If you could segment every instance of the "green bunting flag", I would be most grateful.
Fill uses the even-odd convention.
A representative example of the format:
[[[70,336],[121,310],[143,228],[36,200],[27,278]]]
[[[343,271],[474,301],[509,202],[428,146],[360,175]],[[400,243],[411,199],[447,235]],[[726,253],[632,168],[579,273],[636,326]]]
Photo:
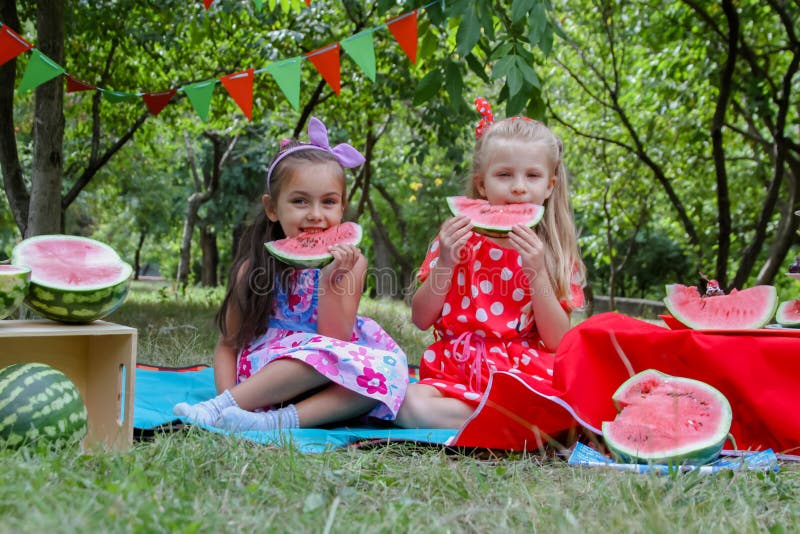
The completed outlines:
[[[105,89],[100,89],[103,95],[106,99],[108,101],[115,104],[131,100],[137,96],[135,94],[118,91],[114,91]]]
[[[291,105],[296,111],[299,110],[301,71],[302,64],[300,58],[292,58],[279,62],[271,63],[266,67],[267,71],[271,74]]]
[[[200,117],[203,122],[207,122],[211,100],[216,80],[211,80],[197,83],[183,87],[183,89],[190,101],[195,111]]]
[[[341,41],[341,46],[345,51],[364,72],[370,80],[375,81],[376,77],[376,65],[374,49],[373,30],[367,30]]]
[[[21,82],[17,90],[18,94],[31,90],[59,75],[65,73],[65,69],[40,52],[38,49],[33,49],[29,62],[25,71]]]
[[[262,9],[263,4],[263,0],[254,0],[253,3],[254,3],[256,12],[260,12]]]

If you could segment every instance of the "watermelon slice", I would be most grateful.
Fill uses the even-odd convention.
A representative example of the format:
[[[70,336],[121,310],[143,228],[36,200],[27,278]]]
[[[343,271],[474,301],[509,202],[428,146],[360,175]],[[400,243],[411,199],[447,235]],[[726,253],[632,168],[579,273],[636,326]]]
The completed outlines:
[[[636,374],[621,385],[612,397],[619,411],[614,421],[601,423],[604,441],[614,456],[625,463],[694,464],[704,464],[716,459],[728,437],[732,420],[731,406],[725,396],[715,388],[701,381],[672,376],[650,369]]]
[[[502,236],[510,232],[514,225],[521,224],[532,228],[542,219],[544,212],[544,206],[533,204],[518,204],[492,205],[487,200],[470,198],[463,196],[447,197],[448,205],[452,213],[457,216],[464,216],[470,219],[476,232],[492,236]]]
[[[800,327],[800,299],[796,299],[794,300],[786,301],[779,304],[776,314],[776,321],[783,326]]]
[[[28,306],[44,317],[64,323],[87,323],[109,315],[123,303],[128,293],[133,270],[131,266],[120,259],[116,251],[106,244],[89,238],[66,235],[40,235],[23,240],[12,251],[12,264],[31,267],[30,289],[25,301]]]
[[[28,291],[31,271],[28,267],[9,265],[0,265],[0,319],[4,319],[13,313],[23,301]]]
[[[725,330],[758,329],[764,327],[774,315],[777,304],[777,292],[773,286],[759,285],[739,291],[735,289],[726,295],[710,296],[701,296],[696,286],[673,284],[666,286],[667,295],[664,300],[666,307],[674,318],[691,329],[700,330]]]
[[[362,228],[355,222],[345,222],[329,228],[321,232],[301,233],[294,237],[267,242],[265,246],[271,255],[290,265],[306,268],[321,267],[332,261],[333,257],[328,248],[335,244],[343,244],[358,245],[362,238]]]

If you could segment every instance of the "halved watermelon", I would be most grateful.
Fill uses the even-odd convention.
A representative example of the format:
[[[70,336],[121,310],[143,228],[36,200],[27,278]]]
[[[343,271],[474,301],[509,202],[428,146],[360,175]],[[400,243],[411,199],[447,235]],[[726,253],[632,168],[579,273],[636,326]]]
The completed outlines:
[[[9,265],[0,265],[0,319],[4,319],[13,313],[23,301],[28,291],[31,271],[28,267]]]
[[[674,318],[690,328],[698,330],[727,330],[756,329],[764,327],[774,315],[777,304],[777,292],[773,286],[760,285],[738,291],[734,288],[728,295],[708,296],[701,296],[697,287],[678,284],[666,285],[667,295],[664,300],[665,305]]]
[[[487,200],[470,198],[463,196],[447,197],[448,205],[452,213],[457,216],[465,216],[471,220],[475,231],[486,235],[501,236],[511,231],[514,225],[519,224],[530,227],[534,226],[542,219],[544,212],[544,206],[533,204],[518,204],[492,205]]]
[[[87,323],[104,317],[116,310],[124,301],[128,292],[133,270],[131,266],[120,259],[116,251],[106,244],[89,238],[66,235],[40,235],[23,240],[12,251],[12,264],[31,267],[30,288],[25,301],[27,305],[42,316],[56,321],[68,323]]]
[[[732,420],[732,412],[730,404],[724,395],[714,387],[697,380],[667,375],[656,370],[650,369],[636,374],[621,385],[612,397],[619,411],[613,422],[602,422],[603,439],[610,450],[621,462],[672,464],[688,463],[695,464],[705,464],[717,458],[728,436]]]
[[[337,244],[343,244],[358,245],[362,238],[362,228],[356,222],[346,222],[330,227],[322,232],[302,233],[294,237],[267,242],[265,246],[270,253],[281,261],[294,266],[307,268],[314,267],[321,267],[332,261],[333,257],[329,250],[330,246]]]
[[[776,321],[784,326],[800,327],[800,299],[796,299],[794,300],[786,301],[779,304],[776,314]]]

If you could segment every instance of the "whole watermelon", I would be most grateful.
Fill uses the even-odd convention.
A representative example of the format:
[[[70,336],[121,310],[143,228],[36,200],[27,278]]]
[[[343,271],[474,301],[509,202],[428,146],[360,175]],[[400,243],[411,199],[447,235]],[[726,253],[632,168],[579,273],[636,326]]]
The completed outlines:
[[[53,444],[71,444],[83,438],[87,431],[87,411],[76,385],[62,372],[42,363],[17,363],[0,370],[0,446],[13,447],[36,442],[45,442]]]

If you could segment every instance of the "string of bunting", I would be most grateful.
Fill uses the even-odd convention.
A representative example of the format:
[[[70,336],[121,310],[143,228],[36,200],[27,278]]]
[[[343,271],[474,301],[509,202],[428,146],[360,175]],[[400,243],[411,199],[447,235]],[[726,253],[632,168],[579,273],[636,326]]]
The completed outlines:
[[[256,11],[261,11],[262,7],[264,3],[264,0],[253,0]],[[213,3],[214,0],[202,0],[205,8],[207,11]],[[267,0],[271,10],[274,10],[276,5],[279,0]],[[292,0],[280,0],[283,7],[288,8]],[[310,6],[312,0],[303,0],[306,6]]]
[[[248,120],[252,120],[254,76],[266,72],[271,75],[292,107],[299,111],[302,62],[306,60],[310,61],[329,86],[339,96],[341,83],[340,50],[344,50],[372,82],[376,80],[376,68],[373,33],[386,26],[412,63],[416,63],[418,39],[418,10],[424,10],[440,0],[435,0],[429,4],[389,19],[385,23],[299,56],[268,63],[265,67],[257,69],[251,68],[225,75],[216,79],[211,79],[163,91],[145,92],[127,92],[98,87],[74,77],[5,24],[0,23],[0,66],[27,51],[32,51],[29,61],[17,90],[17,95],[31,90],[60,75],[65,75],[67,93],[86,91],[100,91],[110,103],[126,102],[141,98],[153,116],[158,116],[178,91],[185,93],[198,116],[205,123],[208,119],[213,92],[216,85],[220,82]],[[214,0],[204,0],[209,6]]]

